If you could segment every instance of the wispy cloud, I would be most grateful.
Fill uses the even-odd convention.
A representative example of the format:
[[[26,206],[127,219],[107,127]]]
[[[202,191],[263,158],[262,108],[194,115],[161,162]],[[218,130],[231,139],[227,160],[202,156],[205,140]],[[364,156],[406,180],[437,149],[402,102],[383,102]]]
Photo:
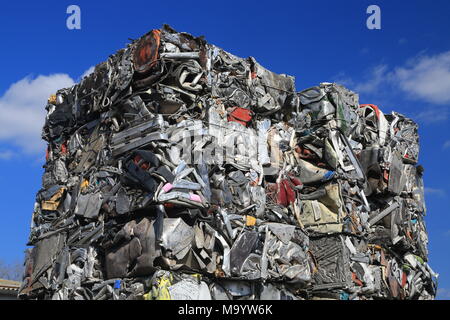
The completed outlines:
[[[13,84],[10,87],[0,99],[0,112],[2,116],[0,118],[0,140],[6,141],[17,146],[26,153],[33,154],[41,152],[44,148],[44,144],[40,137],[46,114],[44,107],[49,95],[61,88],[73,85],[74,81],[66,74],[55,74],[47,76],[41,75],[35,78],[28,76]]]
[[[64,73],[46,75],[28,76],[12,84],[9,88],[0,98],[0,142],[5,142],[19,148],[17,152],[22,152],[26,154],[42,154],[45,148],[45,144],[41,139],[41,131],[44,124],[46,115],[45,106],[48,97],[59,89],[72,86],[75,82],[70,76]],[[4,151],[0,153],[0,159],[10,159],[13,155],[12,151]]]
[[[447,149],[450,148],[450,140],[449,140],[445,142],[443,146],[443,149]]]
[[[431,124],[441,122],[443,122],[449,119],[450,111],[447,109],[439,108],[441,109],[431,108],[422,111],[413,115],[414,120],[420,122],[427,124]]]
[[[432,195],[441,196],[441,197],[446,195],[446,194],[445,190],[441,189],[426,187],[424,189],[425,194],[430,195]]]
[[[379,90],[380,86],[388,80],[388,66],[384,64],[381,64],[374,67],[370,70],[369,75],[365,81],[356,84],[354,89],[359,93],[375,93]]]
[[[6,151],[0,151],[0,160],[8,160],[12,158],[15,154],[13,151],[9,150],[4,150]]]
[[[95,66],[92,66],[90,67],[81,75],[79,80],[83,79],[85,77],[94,72],[95,68]]]
[[[407,62],[405,66],[397,68],[393,71],[393,76],[402,90],[409,94],[414,98],[436,104],[445,104],[450,102],[450,50],[436,55],[429,56],[425,55],[421,55]]]
[[[351,89],[354,89],[355,85],[356,85],[352,78],[349,76],[344,72],[340,72],[340,73],[331,77],[333,82],[338,83],[347,87]]]
[[[360,54],[364,55],[369,53],[370,52],[368,48],[366,47],[365,47],[360,50]]]
[[[426,55],[422,53],[404,63],[403,65],[395,67],[390,67],[385,64],[380,64],[373,67],[366,72],[366,76],[357,81],[341,72],[335,77],[336,81],[348,86],[352,89],[360,93],[371,94],[393,90],[401,90],[411,99],[439,105],[444,105],[450,103],[450,50],[436,55]]]
[[[400,38],[398,42],[399,45],[403,45],[407,43],[409,41],[405,38]]]
[[[450,290],[446,288],[438,288],[437,293],[437,299],[444,300],[450,300]]]

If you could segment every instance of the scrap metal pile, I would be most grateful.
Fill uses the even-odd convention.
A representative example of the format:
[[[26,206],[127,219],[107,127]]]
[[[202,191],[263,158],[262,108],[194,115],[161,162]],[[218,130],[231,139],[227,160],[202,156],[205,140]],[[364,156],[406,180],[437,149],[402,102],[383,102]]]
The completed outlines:
[[[389,299],[434,299],[437,276],[427,264],[427,236],[424,220],[425,210],[422,180],[423,168],[417,165],[419,151],[417,125],[399,113],[385,114],[374,105],[360,105],[356,94],[337,84],[327,83],[296,93],[293,77],[276,74],[262,67],[253,58],[241,59],[186,33],[178,33],[166,25],[159,30],[153,30],[96,66],[95,71],[71,88],[62,89],[50,97],[46,108],[48,112],[42,136],[48,143],[47,160],[33,215],[24,279],[19,296],[25,299]]]

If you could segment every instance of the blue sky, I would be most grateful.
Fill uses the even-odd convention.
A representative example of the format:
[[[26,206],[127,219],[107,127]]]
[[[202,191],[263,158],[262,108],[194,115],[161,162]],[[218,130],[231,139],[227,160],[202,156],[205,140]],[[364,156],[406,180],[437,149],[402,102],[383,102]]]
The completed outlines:
[[[28,235],[35,194],[40,188],[45,146],[40,140],[40,132],[45,114],[44,110],[46,98],[56,89],[74,84],[89,69],[126,45],[128,38],[135,38],[167,22],[177,30],[205,36],[208,41],[242,57],[252,56],[270,70],[295,76],[298,90],[329,81],[337,81],[360,93],[360,102],[378,104],[385,113],[395,110],[415,119],[420,124],[421,146],[420,162],[425,168],[425,181],[428,212],[426,220],[429,234],[430,264],[439,274],[439,299],[450,299],[450,258],[448,247],[450,243],[450,58],[449,21],[450,0],[418,1],[382,0],[298,1],[219,1],[114,1],[75,1],[40,1],[27,4],[22,1],[2,3],[0,14],[1,57],[0,63],[0,191],[2,195],[0,203],[0,259],[10,263],[22,259]],[[66,25],[66,7],[76,3],[81,9],[81,30],[67,30]],[[369,30],[366,26],[366,9],[371,3],[381,7],[381,30]]]

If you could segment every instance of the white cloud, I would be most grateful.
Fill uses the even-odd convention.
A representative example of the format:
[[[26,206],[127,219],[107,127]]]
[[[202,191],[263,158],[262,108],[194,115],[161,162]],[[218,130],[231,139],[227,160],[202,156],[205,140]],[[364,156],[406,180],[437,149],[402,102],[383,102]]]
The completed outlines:
[[[423,55],[409,61],[404,67],[396,68],[393,72],[394,81],[398,82],[401,89],[410,94],[414,98],[420,99],[427,102],[438,104],[444,104],[450,102],[450,51],[432,56]]]
[[[445,142],[443,146],[444,149],[450,148],[450,140],[449,140]]]
[[[446,190],[440,189],[425,187],[424,190],[425,194],[431,195],[444,196],[445,196],[446,192],[444,191]]]
[[[360,54],[365,55],[369,53],[371,51],[367,48],[365,47],[360,50]]]
[[[8,160],[12,158],[15,154],[13,151],[9,150],[4,150],[6,151],[0,151],[0,159],[3,160]]]
[[[92,66],[86,70],[80,77],[80,80],[92,73],[94,72],[95,68],[95,66]]]
[[[45,151],[45,143],[41,138],[41,133],[45,120],[46,112],[45,107],[48,97],[59,89],[69,87],[76,83],[69,75],[63,73],[58,74],[40,75],[36,77],[28,76],[12,84],[6,92],[0,98],[0,143],[5,142],[13,145],[19,148],[19,151],[28,154],[43,154]],[[0,159],[10,159],[13,154],[7,151],[0,154]],[[82,74],[85,75],[92,71],[92,67]]]
[[[50,94],[54,93],[61,88],[72,86],[75,82],[66,74],[55,74],[47,76],[40,75],[33,79],[30,75],[13,84],[10,87],[0,99],[0,141],[5,141],[13,144],[17,146],[26,153],[41,153],[45,147],[44,143],[41,139],[41,132],[44,122],[46,114],[45,107],[46,102]]]
[[[348,86],[359,93],[370,94],[378,93],[382,91],[384,95],[390,90],[402,90],[409,98],[435,104],[442,105],[450,102],[450,50],[436,55],[427,55],[421,54],[398,67],[390,68],[384,64],[377,65],[367,72],[367,76],[363,77],[360,81],[356,81],[350,77],[346,77],[344,73],[340,73],[337,77],[336,81]],[[338,81],[343,79],[343,82]]]
[[[413,119],[418,122],[421,122],[427,124],[431,124],[445,121],[449,118],[450,112],[449,110],[445,109],[438,109],[432,108],[434,109],[427,109],[413,115]]]
[[[437,293],[437,299],[444,300],[450,300],[450,290],[445,288],[438,288]]]
[[[386,65],[382,64],[376,66],[370,70],[369,76],[366,81],[356,84],[354,88],[356,92],[361,93],[374,93],[378,91],[380,86],[388,80],[388,74],[387,76],[388,66]]]
[[[347,87],[352,88],[356,85],[355,84],[351,77],[350,77],[344,72],[340,72],[340,73],[334,76],[332,76],[332,81],[339,84],[343,85]]]

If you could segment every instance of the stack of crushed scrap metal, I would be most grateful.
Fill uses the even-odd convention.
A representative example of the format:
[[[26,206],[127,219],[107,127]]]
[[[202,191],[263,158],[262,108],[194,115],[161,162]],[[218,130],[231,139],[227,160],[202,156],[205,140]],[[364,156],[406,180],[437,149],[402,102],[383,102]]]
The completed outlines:
[[[159,30],[153,30],[95,67],[95,71],[71,88],[60,90],[49,98],[43,136],[48,143],[45,171],[33,214],[24,278],[19,296],[25,299],[306,299],[434,299],[438,278],[427,263],[427,235],[424,222],[425,208],[421,166],[417,165],[419,151],[417,125],[399,113],[385,114],[375,105],[359,105],[358,95],[337,84],[327,83],[296,93],[293,77],[276,74],[262,67],[253,58],[241,59],[186,33],[178,33],[166,25]]]

